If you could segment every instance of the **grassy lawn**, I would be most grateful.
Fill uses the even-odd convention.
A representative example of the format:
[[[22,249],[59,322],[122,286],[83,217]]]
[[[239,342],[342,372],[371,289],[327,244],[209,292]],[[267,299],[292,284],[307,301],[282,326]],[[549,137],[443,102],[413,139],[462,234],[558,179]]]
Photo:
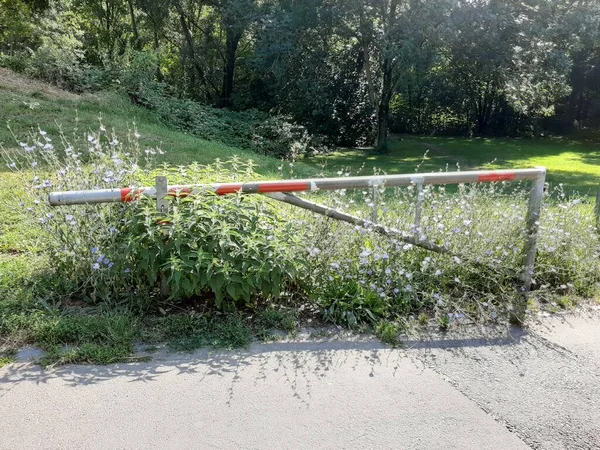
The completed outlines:
[[[319,167],[323,166],[331,172],[348,167],[355,171],[364,166],[362,173],[369,174],[375,167],[389,174],[400,173],[411,173],[420,164],[419,171],[424,172],[444,170],[456,170],[456,164],[460,165],[461,170],[472,170],[486,168],[525,168],[539,166],[548,167],[548,181],[553,185],[563,182],[567,191],[575,191],[588,196],[600,187],[600,140],[565,138],[543,138],[529,139],[437,137],[423,136],[401,136],[392,138],[388,155],[367,154],[364,149],[347,149],[322,157],[314,158],[310,163]]]

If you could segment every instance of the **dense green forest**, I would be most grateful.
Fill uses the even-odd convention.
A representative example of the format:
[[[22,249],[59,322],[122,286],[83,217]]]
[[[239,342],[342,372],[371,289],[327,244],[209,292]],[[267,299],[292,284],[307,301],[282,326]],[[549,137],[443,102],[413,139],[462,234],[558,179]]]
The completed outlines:
[[[560,134],[600,127],[600,2],[594,0],[91,0],[0,0],[0,65],[49,81],[76,92],[118,88],[126,90],[132,101],[156,110],[167,121],[201,135],[216,111],[220,123],[231,123],[230,133],[264,153],[279,153],[266,143],[271,138],[313,142],[299,149],[316,148],[314,144],[352,146],[374,145],[385,152],[388,133],[520,136]],[[240,116],[248,126],[240,131]]]

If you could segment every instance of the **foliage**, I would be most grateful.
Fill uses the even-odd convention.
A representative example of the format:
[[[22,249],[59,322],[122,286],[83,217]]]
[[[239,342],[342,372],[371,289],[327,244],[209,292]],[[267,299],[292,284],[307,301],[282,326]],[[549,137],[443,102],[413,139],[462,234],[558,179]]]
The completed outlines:
[[[19,148],[2,152],[10,169],[20,172],[27,195],[16,200],[28,216],[30,226],[40,231],[44,237],[41,252],[51,263],[46,276],[51,289],[47,294],[60,303],[73,298],[90,305],[96,304],[121,305],[142,311],[156,305],[155,288],[162,273],[166,277],[172,300],[180,300],[194,296],[206,299],[214,298],[217,308],[235,309],[237,303],[252,306],[258,297],[269,298],[279,296],[283,289],[293,284],[301,275],[301,260],[296,253],[296,235],[285,225],[281,224],[277,211],[262,198],[233,196],[222,199],[207,191],[201,195],[175,199],[170,214],[159,214],[149,200],[122,205],[88,205],[54,209],[48,205],[46,195],[49,190],[78,190],[140,185],[151,181],[152,160],[164,152],[160,149],[140,149],[137,131],[132,131],[124,142],[101,126],[97,133],[88,133],[86,139],[70,143],[63,134],[55,141],[42,129],[19,144]],[[222,178],[233,180],[240,176],[250,180],[255,176],[251,166],[234,159],[229,162],[203,166],[196,164],[167,171],[172,183],[210,183]]]
[[[379,149],[388,149],[388,129],[395,132],[526,136],[565,133],[600,124],[600,91],[597,65],[600,7],[597,1],[567,3],[557,0],[492,1],[418,0],[345,0],[293,2],[248,0],[165,2],[153,0],[85,0],[51,1],[3,0],[0,4],[0,33],[0,64],[79,92],[120,87],[135,93],[155,82],[167,84],[170,99],[163,109],[165,121],[171,114],[182,129],[193,129],[202,136],[217,134],[231,144],[240,142],[265,154],[287,155],[306,152],[307,134],[327,137],[327,142],[347,146],[378,144]],[[207,106],[249,112],[248,127],[234,125],[231,131],[192,122],[194,117],[207,113]],[[303,147],[299,152],[289,150],[295,141]],[[224,113],[224,120],[244,121]],[[267,121],[263,130],[248,129]]]
[[[506,184],[459,186],[457,193],[448,193],[444,187],[428,187],[424,189],[422,221],[419,228],[414,228],[415,189],[396,189],[394,195],[383,197],[378,206],[380,222],[399,231],[399,235],[391,238],[379,236],[371,231],[369,226],[352,229],[344,224],[332,222],[328,219],[299,218],[315,225],[304,227],[306,241],[311,243],[308,253],[312,260],[311,297],[322,307],[324,320],[353,327],[409,318],[414,321],[422,312],[449,325],[466,321],[492,321],[505,316],[522,301],[521,286],[522,255],[527,192],[523,187]],[[539,241],[540,254],[534,275],[534,287],[537,297],[549,299],[564,294],[587,297],[595,295],[600,285],[600,268],[596,262],[600,243],[593,220],[592,208],[580,199],[568,199],[558,196],[545,207]],[[369,216],[372,205],[370,192],[363,191],[363,199],[343,192],[326,200],[330,204],[348,210],[359,216]],[[402,241],[401,235],[413,236],[420,242],[431,242],[450,249],[450,255],[432,253]]]
[[[173,212],[167,215],[156,213],[154,205],[147,203],[128,216],[123,225],[128,231],[128,238],[123,241],[121,252],[127,252],[130,263],[138,277],[145,278],[150,285],[156,284],[158,275],[162,273],[166,278],[170,293],[170,298],[178,300],[197,296],[206,298],[208,293],[213,296],[217,308],[232,310],[238,304],[253,305],[259,296],[267,298],[277,297],[299,277],[302,267],[295,250],[298,246],[293,230],[288,226],[280,225],[277,211],[260,197],[235,195],[221,198],[208,190],[192,197],[178,198],[172,205]],[[228,171],[227,166],[218,163],[199,170],[193,166],[186,169],[192,177],[205,182],[215,175],[234,178],[238,162],[232,161],[234,171]],[[250,166],[243,173],[246,179],[252,179],[252,170]]]
[[[176,98],[168,94],[167,85],[144,83],[141,88],[130,93],[136,101],[154,111],[161,120],[179,129],[209,140],[219,140],[229,145],[250,150],[261,154],[294,160],[299,156],[321,150],[317,140],[306,132],[305,128],[290,122],[285,116],[271,116],[255,110],[240,112],[218,109],[190,100]]]
[[[385,321],[381,321],[376,325],[375,330],[375,334],[378,339],[387,344],[393,347],[399,346],[400,344],[399,337],[398,337],[401,327],[394,323]]]

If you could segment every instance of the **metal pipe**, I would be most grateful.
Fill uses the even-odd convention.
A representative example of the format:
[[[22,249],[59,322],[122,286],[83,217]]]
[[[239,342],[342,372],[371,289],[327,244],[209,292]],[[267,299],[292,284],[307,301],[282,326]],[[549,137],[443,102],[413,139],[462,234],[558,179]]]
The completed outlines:
[[[308,201],[287,193],[266,193],[267,197],[295,206],[338,220],[363,227],[368,227],[372,230],[380,234],[397,238],[418,247],[431,251],[444,254],[453,254],[450,250],[445,247],[426,241],[421,241],[410,235],[401,231],[378,224],[370,223],[365,220],[349,214],[341,212],[331,208]]]
[[[523,294],[515,306],[511,316],[512,323],[523,323],[525,317],[527,305],[527,294],[531,289],[537,246],[537,241],[539,230],[541,209],[544,193],[546,169],[541,167],[537,169],[541,171],[531,189],[529,198],[528,209],[526,217],[526,240],[523,252],[523,270],[522,274],[523,286]]]
[[[417,197],[415,207],[415,217],[414,232],[417,233],[421,226],[422,207],[423,195],[423,179],[420,178],[415,181],[417,189]]]
[[[419,179],[423,178],[423,185],[453,184],[464,183],[535,180],[545,171],[544,167],[529,169],[486,171],[445,172],[432,173],[370,176],[291,180],[264,181],[241,183],[232,183],[201,185],[185,185],[171,186],[168,191],[171,196],[196,194],[211,191],[219,195],[233,194],[238,192],[247,193],[289,192],[348,189],[362,189],[382,185],[386,187],[407,186]],[[121,202],[133,201],[142,195],[156,198],[156,189],[152,187],[136,188],[106,189],[101,190],[53,192],[49,195],[49,204],[55,206],[64,205]]]

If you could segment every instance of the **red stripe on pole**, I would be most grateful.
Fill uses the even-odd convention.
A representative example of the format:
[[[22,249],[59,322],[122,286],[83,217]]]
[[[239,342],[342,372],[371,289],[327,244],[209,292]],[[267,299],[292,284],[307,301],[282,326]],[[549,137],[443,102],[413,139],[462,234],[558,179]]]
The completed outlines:
[[[124,202],[129,202],[133,200],[132,195],[130,195],[132,190],[131,188],[122,188],[121,191],[121,201]]]
[[[223,184],[218,187],[215,191],[217,195],[222,195],[235,193],[242,189],[242,183],[226,183],[228,184]]]
[[[310,186],[308,182],[290,182],[286,183],[279,182],[275,183],[259,183],[259,193],[270,192],[279,192],[302,191],[310,190]]]
[[[490,173],[479,175],[478,181],[483,182],[487,182],[508,181],[513,181],[515,178],[515,173],[500,173],[490,172]]]
[[[172,197],[185,197],[189,195],[193,192],[193,189],[189,187],[182,187],[178,188],[170,188],[168,191],[168,195]]]

